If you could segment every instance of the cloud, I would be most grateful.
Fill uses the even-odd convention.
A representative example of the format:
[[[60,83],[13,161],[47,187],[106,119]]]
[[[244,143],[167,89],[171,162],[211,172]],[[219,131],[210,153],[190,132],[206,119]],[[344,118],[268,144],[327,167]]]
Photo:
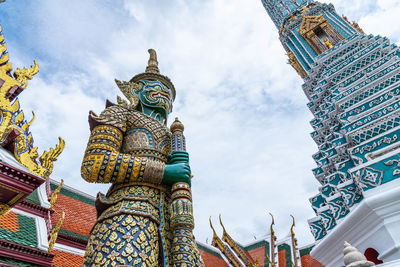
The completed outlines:
[[[19,97],[26,114],[32,109],[36,111],[37,119],[31,128],[36,143],[42,150],[55,145],[58,134],[66,140],[66,149],[55,164],[54,177],[93,195],[99,190],[105,191],[107,186],[89,185],[80,178],[80,164],[89,134],[87,116],[89,110],[101,111],[107,98],[113,101],[119,93],[112,79],[128,80],[134,75],[144,71],[148,59],[147,48],[157,49],[161,72],[171,78],[177,89],[177,97],[171,118],[178,116],[185,125],[185,133],[194,176],[193,185],[197,239],[203,242],[212,237],[207,218],[211,215],[218,230],[217,216],[221,213],[225,226],[232,236],[242,243],[252,241],[254,236],[260,237],[266,234],[270,222],[269,211],[275,214],[278,237],[282,238],[288,233],[291,223],[290,213],[297,218],[296,232],[301,246],[313,241],[306,220],[314,216],[307,199],[318,192],[318,184],[310,170],[316,166],[310,156],[318,150],[309,135],[312,130],[308,122],[313,117],[306,107],[307,100],[301,88],[301,80],[288,64],[275,27],[268,17],[260,1],[236,0],[217,0],[195,1],[171,0],[167,2],[153,0],[145,1],[47,1],[34,2],[6,1],[0,11],[11,60],[15,66],[28,65],[36,58],[41,68],[40,72]],[[336,0],[337,9],[352,19],[357,19],[366,32],[383,33],[398,41],[400,27],[379,27],[381,20],[387,25],[397,25],[393,19],[400,6],[396,1],[382,1]]]

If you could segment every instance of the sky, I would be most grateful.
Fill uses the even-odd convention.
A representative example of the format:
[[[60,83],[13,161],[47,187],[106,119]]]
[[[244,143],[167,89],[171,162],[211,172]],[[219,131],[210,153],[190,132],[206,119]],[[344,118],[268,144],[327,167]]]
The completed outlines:
[[[287,57],[278,39],[278,32],[259,0],[157,0],[106,0],[102,1],[88,0],[36,0],[8,0],[0,5],[0,24],[3,28],[9,56],[14,68],[32,65],[35,59],[41,70],[18,97],[28,120],[33,109],[36,114],[36,119],[30,129],[40,152],[56,145],[59,135],[66,140],[65,150],[56,162],[51,178],[57,180],[64,179],[66,184],[93,195],[99,191],[106,192],[108,185],[89,184],[80,177],[80,166],[89,136],[88,115],[89,109],[99,113],[104,109],[106,98],[116,103],[116,96],[121,95],[113,79],[128,80],[145,70],[148,58],[147,49],[154,48],[157,52],[161,73],[170,77],[178,93],[168,124],[177,116],[184,123],[191,168],[193,173],[192,188],[196,227],[194,231],[197,241],[210,244],[212,233],[208,223],[210,215],[218,233],[223,234],[217,218],[220,213],[226,229],[233,238],[243,245],[260,239],[268,233],[271,220],[268,213],[274,213],[278,239],[284,238],[290,231],[291,213],[296,219],[296,233],[300,246],[314,242],[306,220],[314,216],[308,199],[318,193],[318,184],[310,169],[317,167],[311,157],[318,149],[310,136],[312,115],[306,106],[308,101],[301,88],[302,80],[287,62]],[[351,21],[356,20],[366,33],[387,36],[392,42],[399,43],[400,37],[400,2],[396,0],[332,0],[339,14],[345,14]]]

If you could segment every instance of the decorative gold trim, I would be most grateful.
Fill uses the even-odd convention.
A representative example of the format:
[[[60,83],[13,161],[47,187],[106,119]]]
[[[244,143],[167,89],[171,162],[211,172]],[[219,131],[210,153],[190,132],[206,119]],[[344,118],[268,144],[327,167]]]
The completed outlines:
[[[234,267],[241,267],[242,265],[236,257],[217,235],[211,221],[211,215],[209,219],[211,229],[213,230],[213,234],[212,245],[213,246],[220,250],[228,259]]]
[[[58,193],[59,193],[64,183],[64,181],[62,178],[61,181],[60,185],[56,188],[51,195],[50,200],[50,208],[51,210],[54,206],[57,200]]]
[[[10,206],[6,204],[1,204],[0,202],[0,217],[7,214],[10,210],[11,208]]]
[[[350,25],[356,29],[359,33],[364,34],[365,34],[365,33],[356,21],[350,22],[346,16],[342,15],[342,18]]]
[[[289,51],[287,54],[289,58],[288,63],[289,64],[294,68],[301,78],[306,78],[308,76],[306,72],[302,66],[300,64],[293,52]]]
[[[63,212],[62,215],[57,224],[56,227],[53,228],[50,235],[48,252],[51,252],[53,249],[54,245],[56,242],[58,235],[58,233],[61,228],[61,226],[65,218],[65,212]]]
[[[276,242],[275,232],[273,228],[273,225],[275,225],[274,219],[274,215],[273,217],[272,213],[269,213],[272,219],[271,226],[270,224],[271,240],[271,258],[270,258],[267,253],[267,258],[271,266],[272,267],[276,267],[275,254],[275,247],[276,249],[275,240]]]
[[[23,85],[19,86],[23,89],[25,89],[27,85],[27,80],[31,80],[35,74],[37,74],[39,71],[39,67],[36,61],[34,59],[34,65],[32,66],[28,69],[25,67],[22,69],[17,68],[14,73],[13,75],[17,81],[21,83]]]
[[[22,193],[20,193],[18,194],[11,199],[8,203],[8,205],[12,206],[13,205],[19,200],[24,197],[24,194]]]
[[[297,245],[298,247],[297,239],[295,237],[294,226],[295,228],[295,218],[291,215],[293,222],[292,221],[291,231],[292,245],[293,255],[294,263],[292,264],[294,267],[298,267],[297,252]]]
[[[325,18],[321,13],[319,16],[304,16],[301,23],[300,27],[299,32],[302,36],[309,44],[317,54],[321,54],[327,50],[331,48],[339,42],[345,39]],[[326,36],[322,40],[318,37],[314,31],[318,27],[324,32]]]
[[[43,178],[47,178],[51,173],[53,169],[53,163],[62,151],[65,145],[64,139],[59,138],[59,145],[47,152],[45,151],[39,159],[40,164],[36,163],[39,155],[37,151],[37,147],[33,147],[33,139],[32,135],[29,131],[29,127],[32,123],[35,116],[33,112],[33,118],[27,123],[24,118],[24,114],[20,108],[20,104],[17,98],[12,104],[11,102],[17,93],[23,90],[27,87],[27,81],[32,79],[34,75],[39,72],[39,66],[35,60],[34,65],[29,68],[16,69],[13,75],[14,78],[9,75],[12,70],[12,65],[8,60],[8,53],[4,53],[7,45],[5,43],[0,46],[0,51],[2,55],[0,59],[0,78],[3,82],[0,88],[0,114],[2,117],[0,124],[0,145],[5,146],[14,147],[14,156],[22,165],[26,167],[35,174]],[[0,33],[0,42],[4,42],[4,36]]]
[[[221,215],[220,213],[219,217],[220,225],[222,226],[223,230],[223,235],[222,240],[226,242],[232,249],[241,260],[245,262],[247,267],[253,267],[255,266],[253,260],[254,259],[249,258],[240,246],[237,244],[236,243],[227,232],[222,222]]]

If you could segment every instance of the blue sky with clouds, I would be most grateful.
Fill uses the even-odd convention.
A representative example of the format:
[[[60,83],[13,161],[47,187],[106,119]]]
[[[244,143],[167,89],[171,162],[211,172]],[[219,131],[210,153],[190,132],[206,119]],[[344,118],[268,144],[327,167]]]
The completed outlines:
[[[177,97],[170,120],[177,116],[184,123],[194,176],[193,185],[196,225],[195,233],[198,240],[204,242],[212,236],[207,217],[212,216],[217,225],[217,216],[221,213],[226,228],[235,239],[244,244],[266,235],[270,222],[268,212],[272,212],[276,218],[278,239],[289,232],[292,214],[297,218],[296,231],[301,246],[313,241],[306,220],[314,215],[307,199],[317,193],[318,184],[310,170],[316,166],[310,156],[318,150],[309,134],[312,130],[309,122],[312,117],[306,106],[307,101],[301,89],[301,80],[288,64],[274,25],[259,0],[211,0],[197,1],[175,0],[98,1],[90,0],[47,1],[9,0],[0,5],[0,20],[13,68],[31,65],[35,58],[41,69],[19,98],[28,119],[31,109],[36,111],[36,120],[30,128],[40,152],[57,143],[57,137],[62,136],[68,145],[56,163],[52,179],[63,178],[67,184],[94,195],[100,190],[104,192],[108,186],[85,183],[80,177],[80,164],[89,134],[87,119],[88,111],[102,112],[106,98],[114,102],[119,91],[114,83],[114,78],[125,80],[144,70],[148,59],[147,48],[156,48],[161,72],[171,78],[177,90]],[[347,15],[350,20],[357,20],[365,32],[387,36],[397,43],[400,37],[400,21],[396,20],[400,10],[400,3],[395,0],[334,0],[338,13]]]

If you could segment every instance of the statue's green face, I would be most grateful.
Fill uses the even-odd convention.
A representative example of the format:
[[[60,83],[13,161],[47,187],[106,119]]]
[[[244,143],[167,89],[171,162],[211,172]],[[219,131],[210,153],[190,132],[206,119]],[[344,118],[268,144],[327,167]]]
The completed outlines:
[[[172,110],[172,104],[173,100],[172,95],[172,91],[159,81],[154,81],[142,80],[139,82],[142,86],[142,87],[139,93],[139,98],[142,104],[148,107],[157,109],[164,112],[165,118]]]

